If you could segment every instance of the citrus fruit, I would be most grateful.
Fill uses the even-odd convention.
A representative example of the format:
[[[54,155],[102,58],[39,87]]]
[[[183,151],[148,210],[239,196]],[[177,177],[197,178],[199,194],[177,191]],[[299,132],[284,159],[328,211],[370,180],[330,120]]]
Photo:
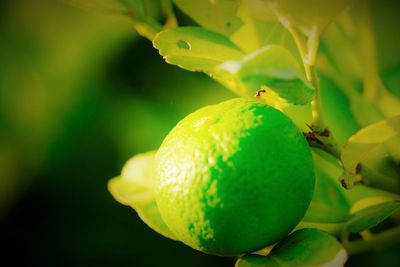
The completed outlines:
[[[156,167],[155,188],[156,202],[163,220],[176,237],[186,244],[198,250],[215,255],[236,255],[257,250],[278,241],[289,233],[298,223],[304,215],[312,197],[314,186],[314,175],[310,149],[302,134],[287,116],[278,110],[252,99],[238,98],[202,108],[189,115],[179,122],[166,137],[156,155]]]

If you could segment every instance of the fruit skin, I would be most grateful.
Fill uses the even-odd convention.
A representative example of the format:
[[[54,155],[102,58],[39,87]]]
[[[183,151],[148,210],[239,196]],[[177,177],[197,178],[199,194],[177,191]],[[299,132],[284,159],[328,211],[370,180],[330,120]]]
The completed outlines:
[[[314,189],[314,173],[310,149],[302,134],[285,114],[271,107],[251,99],[237,98],[216,105],[204,107],[189,115],[178,123],[165,139],[156,155],[156,169],[155,188],[157,205],[163,219],[172,232],[184,243],[198,250],[215,255],[238,255],[257,250],[278,241],[289,233],[303,217],[309,205]]]

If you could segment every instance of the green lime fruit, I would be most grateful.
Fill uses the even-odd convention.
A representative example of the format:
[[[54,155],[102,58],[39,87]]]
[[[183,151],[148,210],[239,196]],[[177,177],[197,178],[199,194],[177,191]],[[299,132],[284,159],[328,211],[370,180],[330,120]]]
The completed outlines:
[[[195,249],[214,255],[237,255],[254,251],[272,244],[289,234],[304,216],[312,197],[314,189],[314,173],[310,149],[303,135],[288,117],[278,110],[252,99],[237,98],[197,110],[180,121],[164,140],[156,155],[156,166],[155,189],[156,201],[162,218],[168,227],[178,239]]]

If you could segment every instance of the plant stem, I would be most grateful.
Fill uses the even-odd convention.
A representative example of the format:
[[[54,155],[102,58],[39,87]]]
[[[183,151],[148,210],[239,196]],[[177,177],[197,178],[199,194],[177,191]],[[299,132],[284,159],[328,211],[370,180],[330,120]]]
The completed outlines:
[[[320,138],[323,143],[322,145],[313,145],[324,150],[339,159],[340,159],[340,149],[323,119],[323,114],[320,95],[320,88],[319,79],[316,73],[315,66],[316,58],[319,45],[319,34],[318,27],[314,26],[308,35],[306,40],[306,42],[297,28],[290,26],[288,29],[292,36],[299,50],[302,59],[307,80],[308,80],[315,89],[315,96],[311,103],[312,111],[312,130],[317,134],[328,130],[329,135]]]
[[[178,23],[176,18],[171,0],[161,0],[161,7],[163,11],[165,19],[164,28],[172,28],[177,27]]]
[[[316,73],[315,68],[316,55],[318,50],[319,44],[319,40],[318,29],[315,25],[310,32],[307,39],[307,50],[306,48],[307,53],[303,57],[303,62],[306,74],[308,80],[312,85],[315,89],[316,93],[314,98],[311,104],[312,108],[313,127],[315,130],[320,132],[325,130],[327,127],[324,122],[322,118],[322,109],[320,95],[320,87],[319,80]]]
[[[324,131],[327,127],[324,122],[322,118],[322,108],[320,96],[320,90],[319,81],[315,71],[315,67],[313,65],[309,65],[305,64],[306,73],[309,73],[307,78],[316,90],[314,99],[313,99],[311,103],[312,111],[312,116],[313,120],[312,124],[314,129],[319,132],[320,132]]]
[[[312,124],[313,128],[317,131],[323,131],[326,127],[323,121],[322,116],[322,110],[320,98],[320,92],[319,81],[315,71],[315,60],[319,44],[319,41],[317,27],[313,28],[308,37],[307,42],[304,42],[300,32],[294,27],[289,27],[288,29],[292,36],[299,50],[303,63],[307,79],[311,84],[315,88],[316,94],[311,104],[312,106],[312,116],[313,120]]]
[[[364,240],[359,240],[353,241],[348,243],[348,247],[347,248],[350,255],[360,254],[361,253],[376,249],[382,249],[400,242],[400,227],[396,227],[373,235],[370,239]]]

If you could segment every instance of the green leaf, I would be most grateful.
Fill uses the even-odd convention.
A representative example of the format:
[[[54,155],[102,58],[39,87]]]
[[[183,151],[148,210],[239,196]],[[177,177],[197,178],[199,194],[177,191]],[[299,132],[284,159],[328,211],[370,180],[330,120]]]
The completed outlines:
[[[154,195],[152,179],[153,174],[155,151],[151,151],[143,154],[136,155],[127,162],[123,168],[121,176],[111,179],[108,184],[108,189],[116,200],[121,203],[135,209],[141,219],[152,229],[166,237],[177,240],[165,224],[161,217],[157,207]]]
[[[273,248],[268,256],[246,255],[240,258],[236,263],[235,267],[287,267],[310,266],[325,266],[336,267],[343,266],[347,259],[347,254],[345,250],[335,238],[328,234],[317,229],[308,228],[310,229],[302,229],[293,233]]]
[[[397,64],[397,65],[389,69],[384,71],[382,74],[382,78],[388,90],[395,95],[400,99],[400,64]]]
[[[317,149],[313,149],[312,152],[316,178],[316,182],[314,194],[308,210],[307,211],[305,216],[302,221],[304,222],[321,223],[342,223],[350,219],[350,207],[343,188],[340,184],[337,178],[341,173],[341,166],[338,161],[326,153]]]
[[[225,36],[199,27],[180,27],[160,32],[153,41],[153,45],[157,48],[166,61],[166,62],[191,71],[202,71],[211,74],[216,66],[226,61],[239,59],[244,56],[243,52]]]
[[[314,194],[309,207],[302,221],[297,225],[296,229],[309,228],[317,228],[333,235],[339,235],[344,227],[346,222],[351,218],[350,213],[350,205],[345,195],[346,191],[340,184],[337,178],[340,174],[342,169],[340,163],[330,155],[320,149],[312,148],[312,153],[316,178]]]
[[[269,97],[272,102],[279,101],[282,103],[288,103],[297,105],[301,105],[309,103],[315,95],[315,89],[307,82],[296,61],[289,51],[281,46],[275,45],[269,45],[254,52],[246,56],[242,60],[236,61],[227,61],[217,67],[215,77],[233,91],[242,96],[254,96],[261,88],[268,88],[265,97],[267,101]]]
[[[347,96],[343,92],[339,86],[327,76],[321,72],[317,72],[320,79],[320,96],[322,108],[322,115],[325,121],[326,125],[329,125],[329,129],[332,133],[336,140],[338,142],[342,145],[360,128],[355,119],[351,111],[350,106],[350,102]]]
[[[234,32],[241,26],[242,22],[237,16],[237,10],[239,6],[239,1],[225,0],[195,0],[197,1],[189,0],[174,0],[174,3],[185,13],[195,20],[199,25],[203,26],[203,27],[227,36],[231,35]]]
[[[346,228],[351,232],[357,233],[366,230],[375,226],[395,212],[400,206],[400,201],[390,201],[392,202],[387,202],[372,206],[361,210],[355,213],[351,219],[347,222]]]
[[[400,115],[379,122],[366,127],[362,129],[350,138],[344,147],[342,151],[341,158],[344,168],[348,173],[353,174],[357,174],[357,167],[360,162],[365,158],[368,153],[377,148],[384,145],[390,144],[398,140],[400,133]],[[392,153],[399,153],[400,150],[397,146],[397,151],[392,151]]]

